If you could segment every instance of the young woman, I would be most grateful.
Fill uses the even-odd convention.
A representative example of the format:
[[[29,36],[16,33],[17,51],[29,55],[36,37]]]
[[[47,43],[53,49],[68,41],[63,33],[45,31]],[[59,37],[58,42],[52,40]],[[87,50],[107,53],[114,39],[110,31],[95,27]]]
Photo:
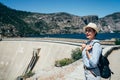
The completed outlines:
[[[99,30],[96,24],[94,23],[89,23],[88,25],[84,27],[84,30],[87,38],[89,39],[87,43],[82,44],[82,55],[84,68],[85,76],[85,80],[101,80],[100,73],[99,69],[97,65],[98,65],[100,55],[102,54],[102,50],[101,46],[98,39],[97,41],[95,38],[97,34],[99,31]]]

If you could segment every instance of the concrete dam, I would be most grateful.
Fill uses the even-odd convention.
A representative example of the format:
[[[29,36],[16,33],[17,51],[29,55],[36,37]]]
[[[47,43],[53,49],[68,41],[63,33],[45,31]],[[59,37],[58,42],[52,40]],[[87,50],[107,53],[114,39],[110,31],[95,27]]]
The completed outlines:
[[[72,50],[74,50],[76,48],[80,47],[81,43],[82,42],[78,42],[83,40],[70,40],[72,39],[67,40],[59,39],[61,40],[54,39],[56,40],[50,39],[43,39],[27,38],[23,39],[19,38],[13,38],[9,39],[4,39],[1,41],[0,42],[0,80],[24,80],[20,78],[17,77],[23,75],[28,72],[30,71],[35,72],[35,76],[34,74],[32,77],[25,79],[28,80],[84,80],[84,71],[82,61],[82,59],[79,60],[67,66],[61,67],[55,67],[54,65],[56,60],[60,60],[64,58],[70,58],[71,56]],[[115,74],[114,75],[113,74],[111,79],[115,80],[119,80],[120,78],[120,70],[118,67],[120,58],[119,55],[120,49],[120,45],[116,46],[117,45],[113,45],[113,42],[106,41],[102,43],[103,50],[103,55],[107,55],[109,60],[111,64],[110,65],[112,69]],[[112,43],[111,45],[103,45],[105,43],[109,44]],[[103,78],[102,80],[104,80]],[[118,50],[115,50],[116,49]],[[116,51],[113,51],[114,50]],[[111,56],[108,56],[109,55]]]
[[[0,80],[16,80],[17,77],[24,74],[24,73],[30,69],[31,69],[35,72],[46,69],[50,69],[50,68],[54,67],[55,61],[58,60],[65,58],[67,58],[71,57],[71,51],[77,47],[79,46],[73,45],[67,45],[70,43],[65,44],[61,44],[61,42],[44,41],[13,41],[15,40],[11,41],[3,40],[4,41],[0,41]],[[36,54],[39,57],[36,63],[37,64],[33,64],[31,65],[35,65],[31,67],[33,68],[30,67],[31,63],[34,62],[34,59],[32,59]]]

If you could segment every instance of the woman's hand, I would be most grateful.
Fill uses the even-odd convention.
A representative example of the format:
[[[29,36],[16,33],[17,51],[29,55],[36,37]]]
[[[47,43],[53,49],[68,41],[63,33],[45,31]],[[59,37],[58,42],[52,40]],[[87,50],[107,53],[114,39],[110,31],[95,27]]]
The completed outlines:
[[[88,51],[92,49],[92,46],[91,45],[87,45],[86,47],[86,51]]]
[[[82,46],[81,50],[83,50],[86,46],[86,44],[84,43],[80,46]]]

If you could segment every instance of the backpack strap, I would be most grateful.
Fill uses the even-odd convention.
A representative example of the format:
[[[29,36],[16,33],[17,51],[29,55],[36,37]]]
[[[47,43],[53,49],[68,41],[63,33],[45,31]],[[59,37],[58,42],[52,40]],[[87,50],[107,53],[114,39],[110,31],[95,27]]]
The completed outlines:
[[[100,42],[93,42],[92,46],[94,46],[95,43],[99,43],[100,45]]]

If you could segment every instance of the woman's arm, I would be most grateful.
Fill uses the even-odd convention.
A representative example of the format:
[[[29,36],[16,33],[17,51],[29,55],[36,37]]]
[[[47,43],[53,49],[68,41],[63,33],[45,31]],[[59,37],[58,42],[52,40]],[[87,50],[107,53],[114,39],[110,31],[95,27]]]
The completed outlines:
[[[98,63],[100,55],[102,54],[102,49],[100,44],[98,43],[94,44],[94,45],[92,49],[92,56],[89,58],[89,62],[92,67],[96,67]]]
[[[89,50],[93,49],[92,48],[92,46],[91,45],[87,45],[86,48],[86,54],[89,60],[91,57],[90,53],[89,55]]]

